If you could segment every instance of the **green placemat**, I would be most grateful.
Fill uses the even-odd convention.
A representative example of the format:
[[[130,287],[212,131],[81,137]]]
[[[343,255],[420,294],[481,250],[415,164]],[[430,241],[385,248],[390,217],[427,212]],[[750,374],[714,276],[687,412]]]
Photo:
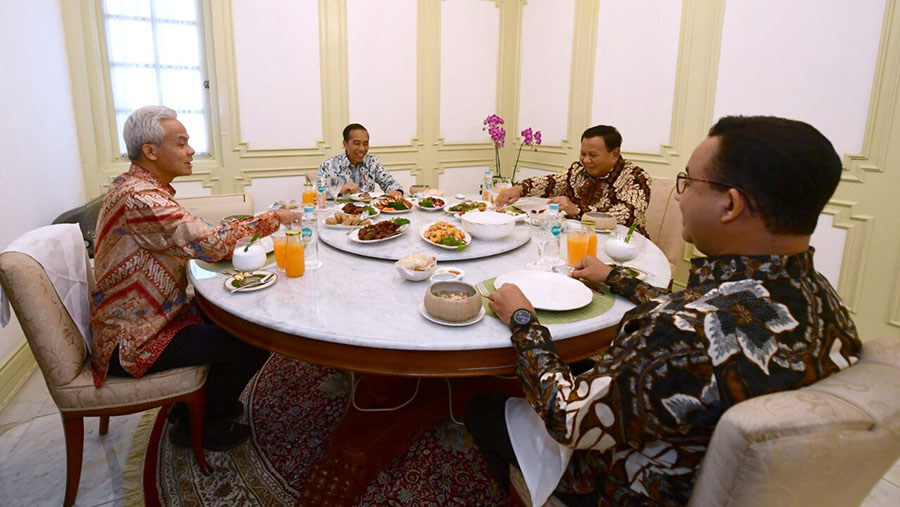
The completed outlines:
[[[599,316],[609,310],[613,305],[616,297],[607,291],[600,293],[592,290],[593,296],[591,303],[579,309],[567,311],[557,311],[537,310],[537,314],[538,318],[542,324],[560,324],[576,322]],[[491,292],[495,290],[494,283],[495,277],[481,282]],[[483,302],[487,315],[497,317],[489,307],[489,300],[483,297]]]
[[[201,268],[219,273],[226,271],[234,271],[232,261],[229,259],[213,263],[199,260],[196,261],[197,265]],[[275,263],[275,259],[274,252],[268,252],[265,266]]]

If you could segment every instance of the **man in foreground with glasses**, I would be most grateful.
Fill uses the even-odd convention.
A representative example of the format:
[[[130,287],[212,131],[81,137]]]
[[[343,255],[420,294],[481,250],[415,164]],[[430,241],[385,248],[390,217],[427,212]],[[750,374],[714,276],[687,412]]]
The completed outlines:
[[[100,388],[107,375],[140,377],[146,374],[186,366],[210,364],[206,385],[206,404],[203,447],[212,451],[225,451],[238,445],[249,437],[250,426],[232,421],[244,410],[238,398],[247,383],[269,358],[269,352],[244,343],[207,320],[187,294],[186,262],[190,259],[216,261],[229,257],[239,239],[257,234],[265,236],[277,230],[281,224],[299,220],[300,216],[284,210],[271,211],[252,217],[213,225],[193,215],[174,200],[175,190],[170,184],[174,177],[191,175],[194,151],[188,143],[189,136],[174,110],[161,106],[145,106],[133,112],[124,124],[123,134],[132,166],[110,184],[98,218],[94,268],[96,283],[91,297],[92,365],[94,384]],[[177,446],[190,446],[186,407],[178,403],[168,414],[174,425],[169,436]]]
[[[638,304],[622,318],[614,341],[593,368],[576,376],[556,354],[549,332],[537,320],[533,307],[517,287],[506,284],[490,295],[492,309],[513,331],[511,340],[518,354],[516,369],[527,399],[548,432],[529,436],[532,442],[542,436],[558,457],[570,451],[571,459],[559,467],[557,492],[568,505],[687,504],[692,484],[718,420],[729,407],[757,395],[806,386],[839,370],[828,354],[839,340],[843,358],[858,357],[861,345],[851,318],[830,283],[814,269],[810,238],[820,213],[839,183],[842,162],[829,141],[809,124],[773,117],[724,117],[712,127],[707,138],[694,150],[685,172],[678,176],[678,199],[683,218],[683,237],[708,256],[693,260],[687,289],[674,293],[643,283],[591,257],[580,262],[572,276],[608,284],[612,291]],[[514,436],[520,420],[504,417],[511,410],[504,396],[482,393],[467,408],[466,425],[500,483],[509,488],[508,463],[534,468],[535,462],[520,462],[523,442]],[[522,404],[514,397],[509,405]]]
[[[342,132],[344,152],[328,159],[320,165],[320,169],[327,181],[330,177],[339,176],[344,182],[337,194],[363,192],[374,193],[376,182],[381,190],[393,198],[400,198],[403,194],[402,187],[383,166],[376,155],[368,153],[369,147],[369,134],[365,127],[357,123],[353,123],[346,126]]]
[[[598,125],[585,130],[581,138],[581,147],[579,161],[573,163],[566,171],[541,177],[528,178],[499,194],[496,201],[498,206],[515,203],[522,196],[535,196],[550,198],[550,203],[558,203],[561,211],[567,215],[580,217],[586,212],[596,211],[609,213],[616,217],[617,222],[627,227],[637,222],[637,230],[646,236],[644,217],[650,200],[650,179],[644,170],[621,156],[622,136],[614,126]]]

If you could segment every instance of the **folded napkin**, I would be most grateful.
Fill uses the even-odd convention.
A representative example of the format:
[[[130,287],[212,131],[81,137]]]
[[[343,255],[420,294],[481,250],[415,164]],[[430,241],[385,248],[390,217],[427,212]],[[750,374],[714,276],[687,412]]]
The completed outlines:
[[[78,224],[57,224],[43,227],[27,232],[9,244],[4,252],[14,251],[26,254],[42,265],[71,318],[80,330],[88,351],[90,353],[91,334],[89,321],[90,313],[89,291],[84,240]],[[10,308],[5,292],[0,287],[0,326],[5,327],[10,319]]]
[[[547,431],[544,422],[529,403],[524,398],[510,398],[506,401],[505,412],[508,433],[518,464],[529,490],[532,505],[539,506],[544,504],[556,488],[566,469],[572,454],[572,449],[561,444],[551,437]]]

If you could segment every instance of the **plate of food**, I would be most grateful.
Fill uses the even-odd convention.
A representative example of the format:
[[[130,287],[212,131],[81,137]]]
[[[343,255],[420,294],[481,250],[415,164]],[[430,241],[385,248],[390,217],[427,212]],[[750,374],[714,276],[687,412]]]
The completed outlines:
[[[358,202],[370,202],[373,198],[373,196],[367,192],[360,192],[358,193],[350,194],[345,197],[349,198],[351,201]]]
[[[477,201],[467,200],[449,207],[445,207],[444,210],[450,213],[457,214],[461,212],[466,212],[470,211],[475,210],[483,211],[489,207],[488,203],[484,201]]]
[[[503,213],[512,216],[516,217],[517,220],[523,220],[528,217],[528,213],[524,210],[514,205],[507,205],[507,206],[495,209],[496,212]]]
[[[639,280],[643,280],[649,276],[647,272],[635,267],[629,265],[625,265],[613,264],[612,267],[622,269],[626,274],[628,276],[635,278]]]
[[[275,210],[286,210],[299,209],[302,213],[303,207],[303,203],[295,200],[291,200],[287,201],[277,201],[268,208]]]
[[[372,206],[384,213],[389,214],[407,213],[412,210],[413,206],[412,202],[402,197],[395,199],[388,197],[382,197],[372,202]]]
[[[409,220],[401,218],[395,218],[390,220],[384,220],[352,231],[349,236],[350,240],[359,243],[376,243],[389,240],[397,237],[407,232],[410,226]]]
[[[425,241],[433,245],[441,248],[462,251],[471,243],[472,239],[470,235],[458,227],[445,221],[439,221],[422,226],[419,231],[420,237]]]
[[[231,292],[250,292],[264,289],[273,285],[277,280],[277,273],[260,270],[249,272],[235,272],[224,281],[224,287]]]
[[[444,200],[436,197],[421,197],[416,204],[417,207],[425,211],[435,211],[440,210],[444,208],[446,204]]]
[[[371,225],[374,221],[367,217],[365,220],[361,220],[361,214],[354,214],[339,212],[335,212],[332,216],[325,219],[324,224],[326,228],[344,229],[352,227],[357,227]]]
[[[364,211],[368,211],[368,217],[372,218],[380,214],[380,211],[372,206],[364,203],[358,203],[352,202],[344,205],[341,210],[344,214],[359,215],[363,213]]]

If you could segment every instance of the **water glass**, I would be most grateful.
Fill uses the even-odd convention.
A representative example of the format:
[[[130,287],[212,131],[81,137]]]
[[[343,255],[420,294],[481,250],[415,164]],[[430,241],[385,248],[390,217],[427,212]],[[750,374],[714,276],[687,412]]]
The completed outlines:
[[[344,181],[342,177],[335,175],[327,177],[327,184],[330,191],[333,197],[335,205],[335,210],[337,211],[339,207],[338,202],[338,195],[341,189],[344,184]]]
[[[531,239],[537,247],[538,253],[538,259],[527,264],[527,268],[548,271],[551,269],[551,265],[546,261],[544,253],[546,245],[553,237],[550,228],[550,217],[546,215],[531,215],[528,220]]]

